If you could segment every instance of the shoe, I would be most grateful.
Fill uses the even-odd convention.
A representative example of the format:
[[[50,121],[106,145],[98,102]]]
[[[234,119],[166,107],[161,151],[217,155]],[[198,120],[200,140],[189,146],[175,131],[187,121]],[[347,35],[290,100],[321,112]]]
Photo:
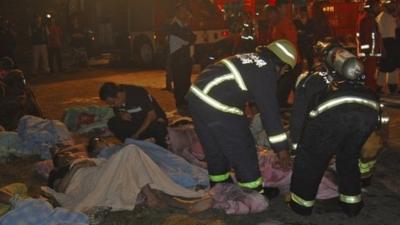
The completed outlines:
[[[278,195],[279,197],[280,191],[278,188],[264,187],[262,192],[260,193],[270,200],[277,197]]]
[[[346,204],[342,202],[339,203],[339,204],[343,211],[349,218],[357,216],[361,211],[364,205],[363,202],[362,202],[355,204]]]

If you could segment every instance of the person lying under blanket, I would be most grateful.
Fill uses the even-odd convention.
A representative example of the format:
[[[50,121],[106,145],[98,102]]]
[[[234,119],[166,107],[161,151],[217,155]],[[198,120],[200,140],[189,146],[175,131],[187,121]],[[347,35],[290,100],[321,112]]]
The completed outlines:
[[[174,182],[184,187],[191,189],[196,189],[200,188],[204,189],[208,188],[208,174],[206,170],[190,163],[183,158],[169,151],[162,147],[147,141],[136,140],[128,138],[126,139],[124,144],[112,144],[107,142],[102,138],[92,138],[89,142],[87,150],[90,157],[96,157],[106,159],[110,158],[126,146],[126,145],[133,144],[137,146],[153,160]]]
[[[54,162],[56,168],[51,174],[49,178],[49,188],[41,189],[50,194],[65,208],[81,211],[89,210],[95,207],[100,207],[104,206],[111,207],[113,211],[118,210],[133,210],[137,201],[139,193],[142,193],[145,197],[147,205],[156,206],[161,204],[154,193],[155,190],[162,192],[170,196],[177,196],[190,199],[203,197],[205,192],[190,190],[185,188],[175,183],[162,171],[158,165],[137,146],[131,144],[123,147],[119,152],[115,154],[107,160],[97,159],[81,159],[73,161],[67,156],[59,155],[55,157]]]

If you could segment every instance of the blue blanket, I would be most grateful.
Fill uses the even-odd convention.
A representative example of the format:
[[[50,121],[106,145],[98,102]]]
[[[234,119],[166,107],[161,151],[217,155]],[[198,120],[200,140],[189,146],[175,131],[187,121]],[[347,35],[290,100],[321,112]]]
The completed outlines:
[[[17,201],[13,209],[0,218],[0,224],[3,225],[89,225],[89,219],[85,214],[77,212],[73,212],[63,208],[53,208],[49,203],[42,200],[36,199],[26,199]]]
[[[73,141],[70,133],[67,128],[62,122],[55,120],[48,120],[33,116],[25,116],[20,119],[18,126],[18,133],[23,142],[24,154],[40,154],[42,159],[47,159],[51,158],[50,152],[50,148],[55,148],[59,145],[72,145]]]
[[[176,183],[184,187],[189,189],[193,189],[197,186],[201,186],[204,188],[208,187],[209,182],[208,179],[208,174],[206,170],[202,168],[196,166],[189,163],[184,159],[179,156],[174,154],[160,146],[149,142],[131,139],[126,139],[125,144],[133,144],[139,147]],[[123,146],[122,144],[118,146],[113,146],[103,149],[99,155],[99,157],[107,159],[120,150]]]

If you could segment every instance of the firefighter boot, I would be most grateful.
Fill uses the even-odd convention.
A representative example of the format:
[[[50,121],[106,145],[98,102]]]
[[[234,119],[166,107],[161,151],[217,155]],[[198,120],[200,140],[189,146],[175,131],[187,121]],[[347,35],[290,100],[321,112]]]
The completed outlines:
[[[343,212],[349,217],[354,217],[358,215],[362,209],[364,205],[363,201],[353,204],[350,204],[342,202],[339,203],[341,208],[342,208]]]

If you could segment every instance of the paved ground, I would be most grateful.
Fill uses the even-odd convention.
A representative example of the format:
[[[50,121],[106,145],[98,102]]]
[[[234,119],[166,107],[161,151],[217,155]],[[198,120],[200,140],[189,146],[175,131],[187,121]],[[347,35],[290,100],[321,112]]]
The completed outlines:
[[[189,225],[212,224],[224,224],[228,225],[243,224],[260,224],[272,219],[287,225],[400,225],[400,115],[398,110],[388,109],[387,112],[392,118],[389,128],[388,146],[384,150],[378,161],[378,168],[371,187],[367,189],[364,195],[366,206],[359,217],[352,219],[348,219],[342,214],[334,201],[319,202],[312,217],[305,218],[297,216],[287,209],[281,198],[274,199],[271,203],[271,207],[265,212],[249,216],[226,216],[220,212],[210,211],[194,216],[188,215],[181,211],[174,209],[157,210],[145,208],[137,208],[132,212],[119,212],[113,213],[101,224],[114,225],[141,224],[145,225],[150,224],[185,224]],[[157,99],[167,112],[175,107],[171,93],[162,90],[164,79],[164,71],[139,71],[135,72],[124,70],[96,69],[88,71],[37,78],[30,81],[39,102],[46,116],[53,119],[60,119],[64,109],[70,106],[100,104],[97,95],[99,86],[104,82],[111,81],[118,83],[131,83],[146,87]],[[3,169],[0,180],[0,185],[17,181],[26,182],[34,191],[45,182],[34,175],[32,165],[37,159],[30,159],[18,160],[12,164],[0,165]]]

